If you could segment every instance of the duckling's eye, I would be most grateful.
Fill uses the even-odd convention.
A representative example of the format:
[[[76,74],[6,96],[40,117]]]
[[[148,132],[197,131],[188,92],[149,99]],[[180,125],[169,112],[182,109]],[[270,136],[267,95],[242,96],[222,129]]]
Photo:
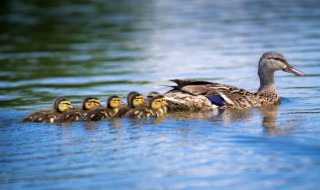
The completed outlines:
[[[140,99],[138,100],[143,99],[145,99],[141,96],[139,96],[134,99]]]
[[[155,102],[160,103],[163,101],[161,100],[155,100]]]
[[[61,104],[67,105],[71,105],[71,103],[69,102],[61,102]]]

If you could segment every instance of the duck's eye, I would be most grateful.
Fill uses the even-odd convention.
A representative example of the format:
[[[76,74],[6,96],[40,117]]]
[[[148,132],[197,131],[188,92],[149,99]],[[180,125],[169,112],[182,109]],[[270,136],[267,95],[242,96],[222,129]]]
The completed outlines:
[[[272,58],[275,60],[279,61],[283,61],[283,59],[279,58]]]

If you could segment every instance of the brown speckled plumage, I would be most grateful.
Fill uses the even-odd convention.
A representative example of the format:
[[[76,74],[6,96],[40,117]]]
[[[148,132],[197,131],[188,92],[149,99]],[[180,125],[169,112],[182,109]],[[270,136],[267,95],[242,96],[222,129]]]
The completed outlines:
[[[240,109],[245,109],[253,107],[259,107],[265,105],[275,104],[280,102],[279,96],[274,85],[274,72],[280,70],[294,74],[298,76],[303,76],[303,73],[295,69],[290,65],[287,62],[283,55],[277,52],[266,52],[261,56],[259,63],[259,69],[258,73],[260,80],[260,85],[259,89],[255,94],[246,90],[232,86],[204,81],[188,80],[182,80],[176,79],[171,81],[175,82],[178,86],[171,86],[175,89],[169,91],[165,94],[168,104],[168,108],[172,110],[210,110],[215,105],[205,96],[212,95],[218,95],[223,101],[224,105],[219,107],[224,107]]]

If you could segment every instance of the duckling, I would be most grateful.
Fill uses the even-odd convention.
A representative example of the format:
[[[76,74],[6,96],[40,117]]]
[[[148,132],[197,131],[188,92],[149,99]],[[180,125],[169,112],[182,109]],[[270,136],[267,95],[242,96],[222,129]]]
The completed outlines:
[[[104,107],[99,107],[91,110],[87,112],[86,116],[84,118],[85,121],[94,121],[101,120],[105,118],[111,118],[115,116],[119,110],[119,107],[123,104],[121,100],[118,96],[112,95],[114,96],[110,96],[107,100],[107,105],[104,109]]]
[[[120,107],[120,108],[115,117],[119,118],[124,117],[125,114],[130,110],[136,108],[140,106],[146,105],[146,102],[144,98],[140,93],[136,92],[130,92],[127,97],[127,106]]]
[[[125,117],[132,118],[146,118],[153,117],[157,118],[163,116],[166,112],[167,109],[165,108],[167,105],[164,96],[160,94],[157,95],[149,98],[149,106],[142,106],[132,109],[125,114]]]
[[[72,108],[68,110],[62,114],[59,115],[56,122],[61,123],[77,121],[82,120],[82,119],[87,112],[93,109],[97,108],[101,106],[100,101],[97,97],[95,97],[89,96],[84,99],[82,103],[82,109],[78,108]]]
[[[150,101],[153,97],[154,97],[158,95],[162,95],[160,93],[154,91],[150,92],[147,96],[147,99],[149,103]],[[162,103],[166,105],[167,105],[166,99],[163,95]],[[167,113],[167,108],[168,110],[167,106],[165,106],[161,109],[164,109],[165,113]]]
[[[31,122],[50,123],[54,123],[60,115],[73,108],[70,101],[64,97],[59,97],[53,100],[53,109],[51,110],[44,110],[38,111],[27,116],[23,119],[23,122]]]

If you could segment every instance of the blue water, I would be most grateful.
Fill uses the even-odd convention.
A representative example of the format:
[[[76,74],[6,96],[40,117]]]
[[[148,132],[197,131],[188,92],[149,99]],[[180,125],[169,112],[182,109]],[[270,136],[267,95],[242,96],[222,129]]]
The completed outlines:
[[[255,1],[247,0],[215,1],[204,0],[198,1],[167,0],[155,1],[107,1],[91,0],[85,1],[39,2],[17,0],[3,2],[0,11],[1,30],[0,39],[0,189],[187,189],[318,189],[320,173],[320,85],[320,5],[316,0]],[[221,113],[211,112],[179,112],[170,114],[167,118],[142,120],[118,119],[95,122],[63,124],[22,123],[21,118],[39,109],[50,109],[54,97],[67,96],[75,106],[79,106],[83,98],[90,95],[98,96],[104,103],[107,96],[115,94],[125,99],[126,93],[135,90],[145,94],[151,91],[165,92],[171,88],[162,85],[172,85],[169,79],[180,78],[204,80],[232,85],[254,91],[258,88],[257,64],[262,53],[273,49],[284,54],[290,64],[307,74],[303,77],[298,77],[282,72],[277,72],[275,82],[282,101],[281,105],[240,111],[228,110]]]

